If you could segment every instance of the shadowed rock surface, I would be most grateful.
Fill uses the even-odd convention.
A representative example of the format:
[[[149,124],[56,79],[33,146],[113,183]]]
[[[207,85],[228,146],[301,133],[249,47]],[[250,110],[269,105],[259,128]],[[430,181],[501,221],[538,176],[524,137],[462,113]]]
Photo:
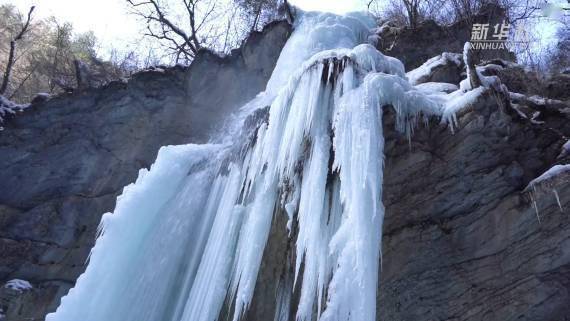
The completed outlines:
[[[127,82],[114,82],[105,87],[81,93],[60,96],[45,102],[38,103],[4,124],[5,130],[0,132],[0,285],[11,279],[19,278],[30,281],[35,289],[18,293],[0,288],[0,307],[5,311],[7,321],[42,320],[47,312],[55,311],[60,299],[75,282],[84,269],[87,256],[94,243],[96,229],[102,214],[113,210],[116,196],[121,193],[123,187],[136,179],[139,168],[148,167],[154,162],[159,148],[165,145],[206,142],[216,126],[221,127],[225,119],[233,111],[263,90],[291,30],[286,22],[277,22],[266,27],[263,32],[252,34],[240,49],[223,59],[207,51],[201,52],[190,67],[158,68],[136,74]]]

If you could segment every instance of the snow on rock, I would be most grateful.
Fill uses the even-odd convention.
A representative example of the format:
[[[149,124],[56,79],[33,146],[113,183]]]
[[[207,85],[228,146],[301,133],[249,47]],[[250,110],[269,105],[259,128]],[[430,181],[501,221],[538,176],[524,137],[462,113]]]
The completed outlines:
[[[467,62],[470,46],[469,42],[465,42],[463,57],[467,72],[467,78],[461,81],[457,90],[452,91],[454,87],[438,85],[428,83],[428,85],[422,84],[414,86],[418,89],[426,93],[431,97],[439,101],[443,106],[442,122],[449,124],[450,128],[453,132],[455,127],[459,126],[457,117],[464,110],[473,106],[482,95],[489,90],[493,90],[497,93],[509,94],[507,88],[503,85],[498,77],[494,76],[485,76],[481,74],[479,70],[475,70],[478,76],[482,86],[473,89],[469,78],[470,72],[469,66]],[[450,92],[447,94],[443,93]]]
[[[562,145],[561,151],[558,157],[558,158],[562,158],[566,157],[570,155],[570,140],[567,140],[566,143]]]
[[[415,86],[415,88],[421,91],[427,92],[430,93],[437,92],[446,93],[450,93],[458,90],[459,88],[457,85],[449,83],[433,82],[425,82],[427,83],[422,83]]]
[[[41,103],[50,100],[52,96],[48,93],[37,93],[32,100],[31,103],[34,104]]]
[[[19,279],[12,279],[7,282],[4,286],[4,288],[5,288],[13,290],[20,292],[26,291],[32,289],[33,287],[28,281]]]
[[[29,107],[29,104],[19,104],[15,103],[0,95],[0,124],[3,122],[6,116],[12,114],[12,115],[22,111],[28,107]]]
[[[481,73],[485,73],[490,71],[494,72],[498,72],[504,69],[504,67],[500,65],[490,63],[482,66],[476,66],[476,70],[481,74]]]
[[[431,78],[434,71],[440,68],[448,66],[452,66],[454,68],[460,68],[463,64],[461,60],[461,54],[445,52],[435,57],[431,58],[419,67],[411,71],[406,74],[411,84],[416,85],[421,83],[430,81]]]
[[[568,182],[570,179],[570,164],[566,165],[555,165],[538,177],[532,180],[527,186],[524,190],[525,192],[534,191],[544,190],[546,188],[552,188],[556,187],[560,183]]]
[[[523,191],[529,193],[535,209],[538,220],[540,221],[537,203],[537,198],[549,192],[553,193],[561,211],[563,210],[561,204],[559,196],[557,192],[556,187],[566,183],[570,182],[570,163],[565,165],[555,165],[538,177],[532,180]]]
[[[465,110],[475,105],[478,99],[488,90],[486,87],[482,86],[472,90],[468,79],[464,79],[460,83],[459,89],[456,85],[444,83],[423,83],[413,87],[441,106],[441,122],[449,125],[451,131],[454,132],[454,128],[459,125],[457,116],[461,114]]]
[[[479,97],[486,91],[486,87],[479,87],[474,90],[471,90],[464,92],[460,90],[454,92],[444,97],[445,100],[443,116],[442,117],[442,121],[450,125],[450,129],[452,130],[459,125],[457,115],[461,113],[461,111],[474,105]]]
[[[560,100],[555,99],[551,99],[543,97],[537,95],[527,96],[523,94],[514,92],[509,92],[510,98],[512,101],[525,104],[535,108],[536,109],[540,108],[560,111],[562,112],[564,108],[570,108],[569,104]]]

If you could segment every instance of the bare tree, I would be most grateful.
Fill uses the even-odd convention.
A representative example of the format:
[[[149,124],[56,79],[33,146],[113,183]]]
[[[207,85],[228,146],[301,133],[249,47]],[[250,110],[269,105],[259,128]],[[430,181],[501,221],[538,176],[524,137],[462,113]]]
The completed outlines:
[[[422,21],[429,19],[436,20],[441,13],[442,7],[447,3],[443,0],[369,0],[367,9],[383,21],[390,21],[398,26],[408,26],[412,29],[416,29]]]
[[[419,7],[422,0],[402,0],[404,6],[406,10],[410,28],[415,29],[417,29],[416,28],[420,21],[420,16]]]
[[[279,4],[277,0],[234,0],[239,7],[245,12],[247,21],[250,25],[249,30],[257,30],[259,25],[263,25],[273,19],[277,12]]]
[[[469,25],[473,24],[473,20],[483,7],[492,8],[502,8],[505,12],[506,21],[513,24],[521,20],[526,20],[531,18],[535,18],[538,11],[546,2],[546,0],[369,0],[368,5],[368,9],[376,15],[399,24],[403,23],[404,18],[407,25],[414,29],[423,20],[433,20],[443,25],[447,25],[462,21]]]
[[[61,87],[64,91],[68,91],[68,88],[72,88],[71,81],[71,77],[66,75],[71,74],[69,68],[65,68],[69,65],[66,58],[70,56],[70,47],[72,31],[72,27],[70,23],[59,24],[56,19],[51,19],[51,22],[55,27],[53,38],[53,52],[50,58],[51,62],[49,70],[49,91],[53,93],[56,86]]]
[[[70,92],[91,87],[99,87],[109,82],[129,75],[142,68],[161,63],[156,59],[150,56],[145,63],[143,57],[132,52],[128,54],[116,52],[114,56],[109,59],[99,57],[97,50],[98,42],[93,32],[76,33],[71,24],[58,22],[55,18],[38,19],[36,9],[33,13],[25,33],[16,44],[16,48],[11,65],[7,87],[3,95],[9,100],[19,103],[30,102],[39,92],[54,95],[64,92]],[[15,7],[10,5],[0,5],[0,63],[0,85],[2,82],[4,73],[7,67],[11,41],[15,39],[25,26],[27,10],[21,15]],[[75,60],[80,61],[84,66],[78,70]]]
[[[0,87],[0,95],[4,95],[8,87],[13,66],[14,66],[15,60],[16,45],[18,41],[20,41],[25,35],[29,28],[32,16],[35,6],[32,6],[29,11],[26,20],[23,24],[21,31],[11,40],[10,45],[10,49],[6,67],[4,74],[2,83]]]
[[[81,91],[91,87],[91,73],[88,66],[85,63],[78,59],[76,59],[72,62],[74,63],[76,80],[77,85],[77,89]]]
[[[169,9],[163,1],[157,0],[127,0],[134,12],[145,20],[147,25],[147,32],[145,35],[156,39],[166,44],[166,48],[174,54],[176,63],[182,60],[191,61],[202,47],[207,46],[212,39],[213,28],[210,22],[215,18],[216,4],[216,0],[180,0],[184,11],[186,22],[171,16],[169,13]]]
[[[549,69],[553,72],[566,72],[570,71],[570,37],[568,22],[564,26],[559,29],[557,33],[559,40],[554,49],[551,55],[549,63]]]

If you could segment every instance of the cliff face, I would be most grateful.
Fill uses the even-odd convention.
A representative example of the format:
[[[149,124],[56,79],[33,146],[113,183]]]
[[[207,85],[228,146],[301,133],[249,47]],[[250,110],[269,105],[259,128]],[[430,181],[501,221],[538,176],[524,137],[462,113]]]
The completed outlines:
[[[386,150],[384,196],[386,211],[383,239],[383,266],[378,296],[378,319],[386,320],[570,320],[570,221],[568,217],[570,201],[570,181],[555,188],[560,196],[561,209],[553,192],[539,197],[537,203],[538,218],[528,193],[522,193],[528,183],[555,164],[568,164],[568,157],[559,157],[562,147],[570,133],[567,113],[536,108],[540,115],[538,121],[531,121],[514,114],[506,115],[495,95],[489,92],[477,100],[469,111],[459,117],[459,127],[452,134],[448,127],[434,122],[417,130],[410,141],[393,130],[394,116],[389,110],[385,115]],[[461,53],[464,42],[469,40],[470,29],[461,23],[445,28],[428,21],[417,30],[385,28],[379,49],[402,60],[408,70],[418,67],[422,62],[445,51]],[[559,99],[570,107],[567,90],[570,80],[569,75],[556,75],[546,81],[539,81],[536,76],[517,66],[507,63],[510,67],[492,73],[500,78],[510,91]],[[453,64],[433,71],[433,75],[445,75],[440,81],[457,84],[457,80],[466,77]],[[501,23],[503,13],[495,7],[489,7],[474,19],[487,23]],[[479,53],[479,60],[498,58],[514,59],[511,53],[486,50]],[[497,59],[491,63],[506,63]]]
[[[384,201],[386,212],[383,239],[383,266],[378,296],[378,314],[380,320],[570,320],[570,237],[568,211],[570,200],[570,181],[557,187],[562,209],[558,205],[553,192],[537,199],[539,221],[529,195],[522,192],[529,182],[556,163],[568,163],[568,159],[557,157],[570,132],[567,114],[541,110],[540,122],[532,122],[517,115],[502,112],[496,96],[489,92],[475,102],[471,109],[459,118],[459,126],[453,134],[447,127],[433,122],[427,127],[420,127],[409,142],[393,130],[393,113],[389,111],[385,114],[386,155]],[[385,53],[402,59],[408,70],[419,66],[423,61],[444,51],[461,52],[464,42],[469,40],[470,29],[461,23],[445,28],[427,21],[418,31],[386,29],[379,47]],[[567,87],[570,82],[568,75],[558,75],[543,83],[519,67],[515,66],[496,72],[510,91],[545,96],[568,101]],[[500,23],[502,14],[497,8],[490,7],[475,18],[482,22]],[[449,79],[441,81],[457,84],[458,73],[455,65],[438,71]],[[503,58],[514,59],[508,52],[482,51],[479,59]]]
[[[563,143],[559,133],[570,134],[567,118],[561,115],[548,115],[543,119],[548,125],[536,125],[501,113],[494,96],[489,93],[478,100],[472,109],[459,119],[459,127],[453,135],[449,129],[434,123],[417,131],[410,144],[388,124],[385,131],[387,138],[384,203],[386,211],[383,241],[383,265],[378,301],[379,320],[568,320],[570,312],[570,222],[568,209],[570,205],[570,181],[557,188],[563,210],[558,207],[553,192],[537,199],[540,223],[527,193],[521,193],[527,184],[560,160],[556,159]]]
[[[88,254],[94,243],[97,226],[102,214],[113,210],[116,196],[121,193],[123,187],[136,179],[139,169],[152,164],[160,147],[166,145],[205,142],[230,113],[263,90],[281,50],[290,32],[290,26],[283,21],[269,25],[263,32],[251,35],[241,48],[223,59],[209,52],[202,52],[189,68],[178,67],[146,71],[136,75],[127,82],[114,82],[105,87],[71,95],[57,97],[46,102],[35,104],[23,113],[5,123],[0,135],[0,285],[11,279],[29,280],[35,289],[23,292],[4,288],[0,289],[0,306],[8,321],[25,320],[42,320],[46,313],[55,310],[62,295],[66,293],[83,271]]]
[[[378,294],[378,320],[570,320],[570,218],[570,183],[557,187],[563,211],[559,209],[554,196],[547,195],[538,199],[539,222],[528,196],[521,192],[529,182],[557,162],[567,163],[568,159],[557,159],[564,137],[570,137],[570,128],[566,115],[558,111],[543,111],[538,122],[503,113],[493,92],[488,91],[458,118],[459,125],[453,133],[435,120],[417,129],[410,142],[394,130],[394,112],[386,108],[384,127],[386,146],[384,201],[386,208],[381,279]],[[16,278],[29,280],[35,289],[24,291],[0,289],[0,305],[9,320],[42,320],[47,311],[52,311],[83,270],[101,214],[113,209],[116,197],[124,186],[135,180],[139,168],[152,164],[161,145],[205,142],[211,133],[219,129],[228,114],[263,89],[290,31],[287,23],[277,23],[250,38],[242,48],[230,57],[222,59],[206,52],[201,54],[191,67],[149,71],[137,75],[127,83],[115,83],[103,88],[69,96],[61,96],[35,106],[8,122],[0,135],[0,283]],[[254,300],[245,320],[272,321],[275,311],[275,295],[279,282],[287,282],[284,254],[289,246],[283,219],[275,220],[257,283]],[[436,43],[424,47],[428,57],[407,57],[413,67],[449,48]],[[567,99],[568,76],[552,81],[551,98]],[[504,78],[515,73],[503,70],[502,80],[514,89],[517,82]]]
[[[420,125],[410,140],[395,130],[395,112],[389,107],[384,112],[385,155],[384,200],[386,211],[383,233],[383,250],[377,305],[377,320],[530,320],[570,320],[570,218],[570,181],[556,187],[561,203],[560,209],[552,192],[537,199],[538,218],[528,193],[522,193],[528,183],[557,163],[568,163],[568,156],[558,156],[570,132],[567,115],[556,111],[543,112],[539,123],[502,112],[495,95],[488,89],[467,111],[458,117],[458,125],[453,132],[435,118],[426,126]],[[285,268],[286,260],[283,255],[292,245],[283,232],[285,223],[277,219],[274,225],[258,281],[251,311],[247,315],[247,321],[271,320],[276,310],[274,292],[292,271]],[[291,312],[293,317],[297,298],[294,294]]]

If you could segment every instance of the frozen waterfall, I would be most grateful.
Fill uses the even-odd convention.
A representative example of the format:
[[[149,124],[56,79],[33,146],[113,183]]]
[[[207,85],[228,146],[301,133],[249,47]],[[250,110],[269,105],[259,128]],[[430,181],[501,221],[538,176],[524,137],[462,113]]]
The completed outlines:
[[[291,294],[296,286],[300,290],[296,316],[289,316],[287,309],[277,311],[276,320],[333,320],[374,321],[384,212],[382,201],[383,151],[382,107],[390,105],[397,111],[397,128],[409,136],[419,121],[442,113],[441,103],[409,85],[400,60],[384,56],[368,43],[375,21],[363,14],[336,15],[317,13],[299,13],[293,33],[283,50],[265,91],[241,109],[229,132],[212,144],[163,147],[150,170],[141,170],[137,181],[124,189],[114,212],[103,215],[98,238],[86,270],[55,312],[46,317],[50,321],[215,321],[224,310],[235,321],[240,320],[251,302],[274,215],[286,215],[294,259],[292,280],[281,285],[277,299],[279,306],[291,304]]]

